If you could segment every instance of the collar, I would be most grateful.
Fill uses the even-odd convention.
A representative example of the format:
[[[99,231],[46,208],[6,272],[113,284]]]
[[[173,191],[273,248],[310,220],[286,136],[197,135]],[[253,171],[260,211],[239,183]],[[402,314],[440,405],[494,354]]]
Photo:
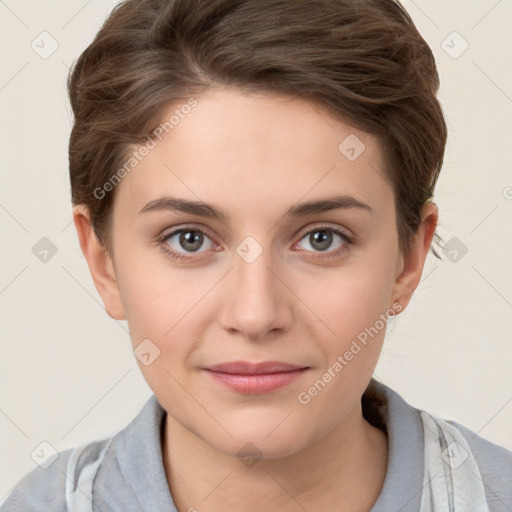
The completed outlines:
[[[153,393],[136,417],[122,430],[114,436],[111,446],[100,468],[95,484],[95,496],[109,494],[101,492],[101,488],[109,489],[111,505],[117,502],[115,494],[119,493],[117,503],[126,503],[128,491],[132,499],[139,502],[141,511],[148,512],[165,509],[171,512],[177,512],[168,484],[162,455],[164,421],[166,413]],[[422,424],[419,411],[408,404],[394,391],[382,383],[372,378],[362,397],[363,414],[368,421],[378,427],[385,430],[388,438],[388,461],[386,475],[382,490],[370,512],[389,512],[389,510],[401,510],[401,512],[417,512],[420,508],[423,484],[424,446]]]

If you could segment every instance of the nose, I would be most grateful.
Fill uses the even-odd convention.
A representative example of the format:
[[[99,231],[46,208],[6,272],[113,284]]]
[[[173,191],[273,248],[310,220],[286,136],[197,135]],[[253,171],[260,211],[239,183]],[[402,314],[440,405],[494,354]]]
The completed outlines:
[[[234,267],[228,275],[224,287],[225,299],[222,303],[223,307],[220,317],[223,328],[233,333],[237,333],[248,339],[260,341],[264,340],[290,328],[293,321],[293,293],[287,288],[285,276],[278,271],[270,250],[265,250],[251,263],[235,253],[233,260]]]

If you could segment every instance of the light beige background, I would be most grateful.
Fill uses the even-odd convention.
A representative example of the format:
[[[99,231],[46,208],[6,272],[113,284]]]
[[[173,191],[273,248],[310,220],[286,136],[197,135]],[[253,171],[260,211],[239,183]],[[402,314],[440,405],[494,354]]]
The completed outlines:
[[[126,323],[112,320],[104,311],[77,242],[71,214],[66,148],[72,119],[64,85],[69,66],[91,40],[115,1],[0,0],[0,26],[2,57],[0,66],[1,152],[0,220],[2,232],[0,280],[1,325],[0,394],[0,500],[35,463],[30,455],[45,441],[59,451],[83,442],[113,434],[127,424],[139,411],[151,392],[142,377],[132,353]],[[442,82],[440,96],[450,131],[445,163],[436,194],[441,219],[439,231],[446,241],[456,237],[467,247],[467,253],[457,261],[439,261],[429,255],[423,279],[408,310],[398,317],[390,331],[375,375],[415,406],[461,423],[486,438],[512,450],[512,272],[512,180],[511,163],[512,129],[511,2],[506,0],[410,0],[403,3],[436,55]],[[55,53],[44,59],[30,47],[45,30],[59,43]],[[53,241],[58,252],[44,264],[31,250],[43,236]],[[461,51],[463,40],[451,33],[457,31],[470,47],[456,59],[448,54]]]

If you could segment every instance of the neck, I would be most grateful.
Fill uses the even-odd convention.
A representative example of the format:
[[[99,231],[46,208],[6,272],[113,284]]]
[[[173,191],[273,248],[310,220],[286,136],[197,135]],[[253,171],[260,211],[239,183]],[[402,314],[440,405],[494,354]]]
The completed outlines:
[[[175,504],[180,512],[199,510],[203,512],[223,510],[227,512],[236,511],[252,512],[271,509],[285,511],[318,510],[322,507],[343,512],[369,512],[381,491],[385,479],[388,453],[387,439],[385,433],[364,420],[359,402],[346,418],[323,438],[288,457],[276,459],[260,459],[253,465],[245,466],[238,457],[216,450],[167,414],[163,449],[166,474]]]

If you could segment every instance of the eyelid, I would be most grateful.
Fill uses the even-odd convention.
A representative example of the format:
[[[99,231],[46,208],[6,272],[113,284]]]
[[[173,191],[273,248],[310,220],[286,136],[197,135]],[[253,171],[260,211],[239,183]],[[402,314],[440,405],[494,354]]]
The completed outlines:
[[[344,227],[330,224],[325,222],[320,222],[301,229],[293,238],[298,238],[294,245],[295,247],[305,236],[317,230],[326,229],[346,239],[344,245],[351,245],[357,242],[357,237]],[[201,233],[210,239],[214,246],[218,247],[222,245],[216,241],[216,237],[212,235],[209,229],[202,225],[194,223],[186,223],[186,224],[175,226],[164,231],[157,239],[161,245],[174,236],[183,231],[190,230],[195,230]],[[184,259],[191,259],[195,253],[177,252],[170,248],[166,248],[167,251],[177,254]],[[337,250],[327,252],[336,254]],[[317,251],[303,251],[306,252],[311,252],[315,253]],[[199,251],[199,253],[203,252],[207,253],[209,251]],[[213,250],[218,253],[218,248]],[[319,256],[322,253],[318,252]]]
[[[325,222],[321,222],[316,224],[310,225],[303,229],[298,232],[294,237],[299,237],[299,242],[306,235],[314,231],[323,229],[341,233],[349,242],[354,243],[357,241],[357,237],[350,231],[342,226],[334,225]]]
[[[299,237],[299,240],[315,229],[329,229],[335,231],[341,231],[343,235],[353,242],[357,241],[357,237],[350,231],[344,227],[330,224],[325,222],[320,222],[315,224],[306,226],[293,235],[292,239]],[[192,223],[185,223],[182,225],[172,226],[174,227],[165,230],[158,236],[158,240],[161,241],[166,239],[178,232],[188,229],[192,229],[197,230],[208,236],[213,241],[218,245],[222,245],[216,241],[216,236],[205,226],[191,222]]]
[[[187,223],[182,225],[174,226],[171,228],[164,230],[158,237],[158,241],[163,241],[183,231],[190,230],[198,231],[202,233],[212,240],[215,244],[219,245],[216,239],[215,235],[212,235],[211,231],[207,228],[202,225],[191,223]]]

